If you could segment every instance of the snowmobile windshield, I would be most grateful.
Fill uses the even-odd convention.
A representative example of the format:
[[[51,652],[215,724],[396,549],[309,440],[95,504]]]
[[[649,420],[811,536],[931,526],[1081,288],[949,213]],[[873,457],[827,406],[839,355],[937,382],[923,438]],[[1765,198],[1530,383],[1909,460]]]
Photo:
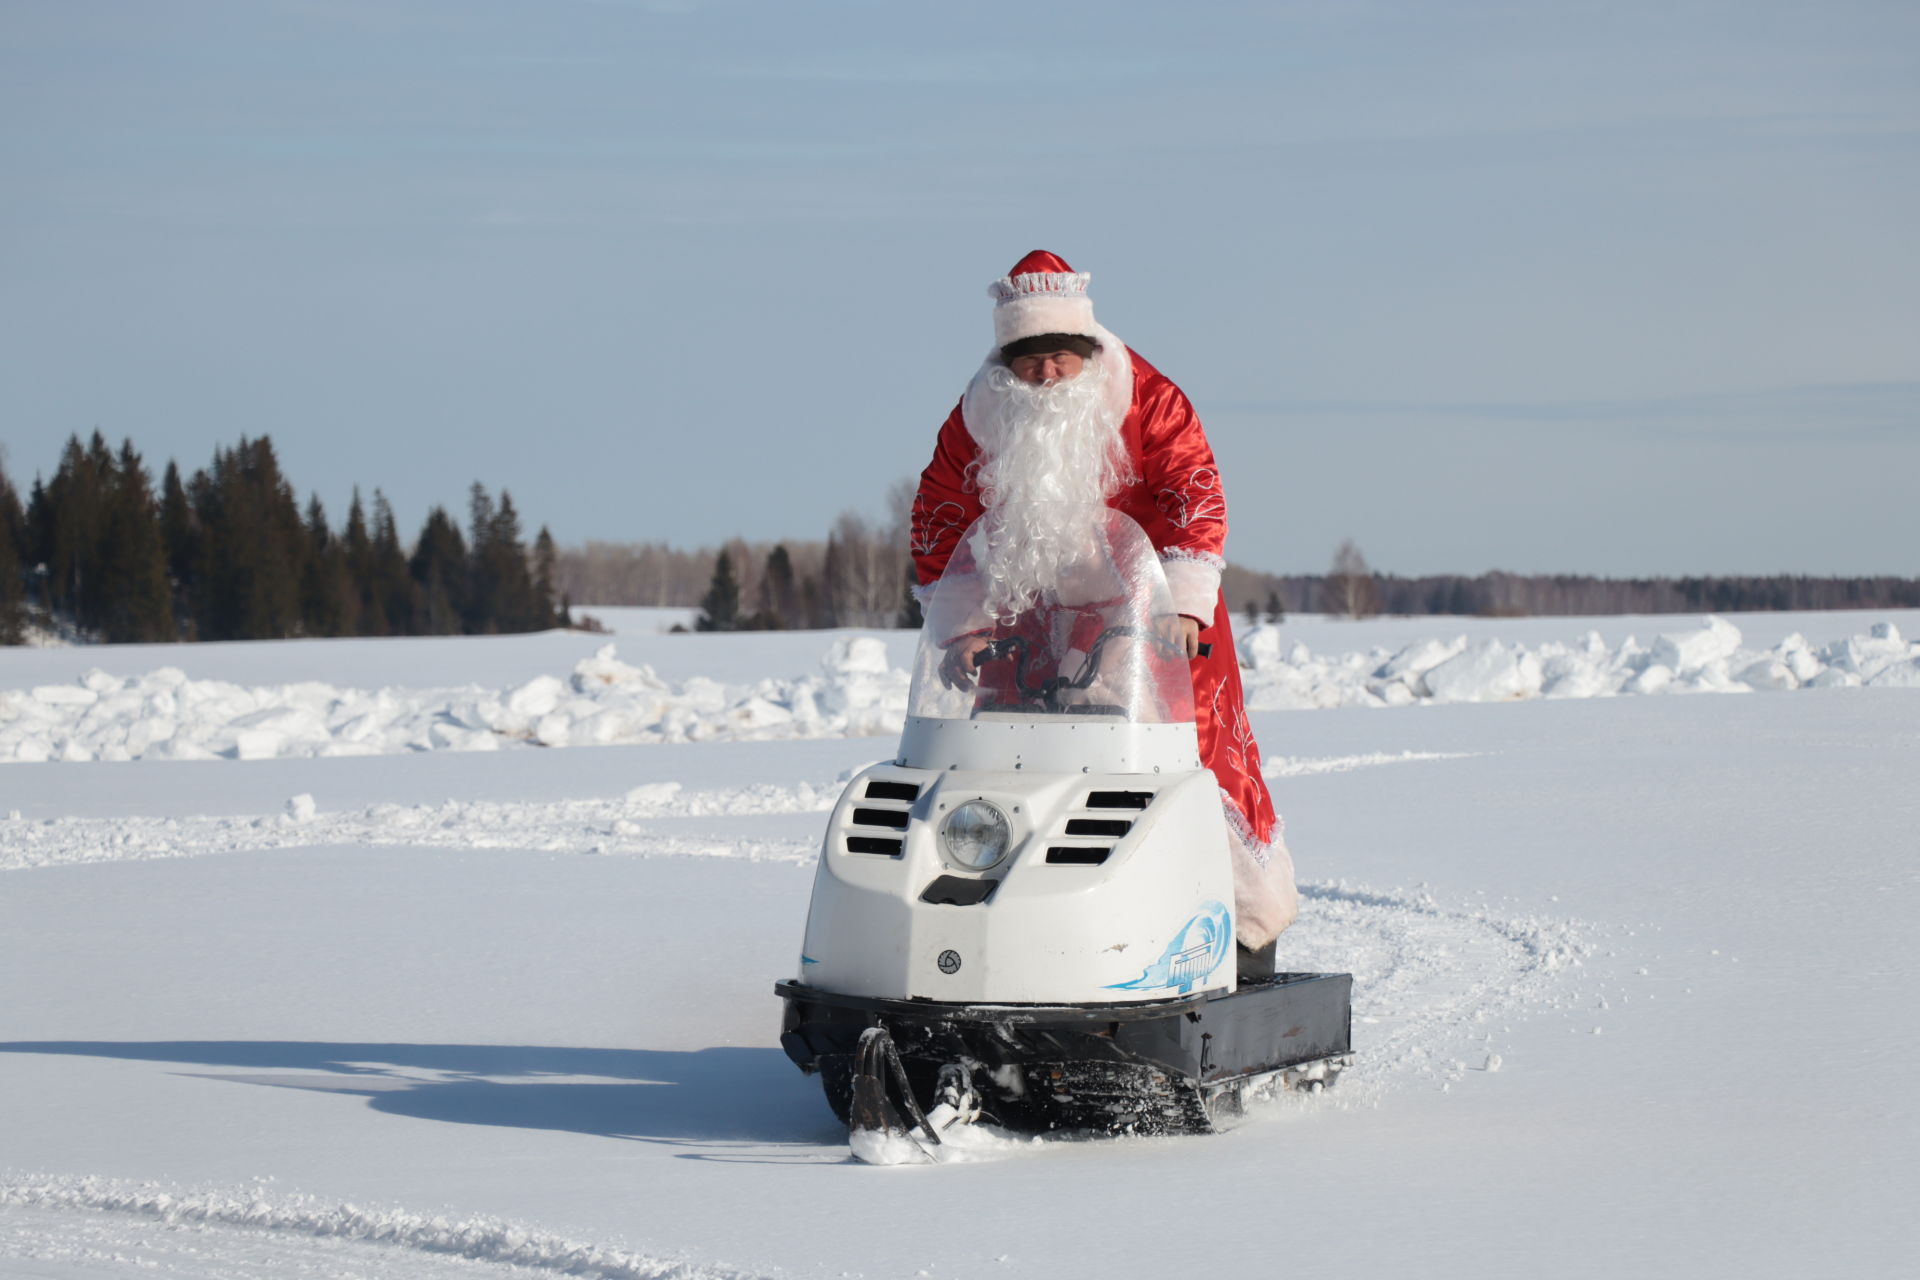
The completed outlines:
[[[1105,507],[1061,506],[1052,545],[1037,558],[1029,547],[1002,554],[991,514],[975,522],[963,536],[927,604],[913,676],[909,710],[911,716],[960,720],[1080,717],[1147,724],[1194,721],[1191,676],[1175,611],[1158,556],[1144,531],[1127,516]],[[1029,566],[1024,577],[1039,580],[1022,588],[1010,584],[1023,557]]]

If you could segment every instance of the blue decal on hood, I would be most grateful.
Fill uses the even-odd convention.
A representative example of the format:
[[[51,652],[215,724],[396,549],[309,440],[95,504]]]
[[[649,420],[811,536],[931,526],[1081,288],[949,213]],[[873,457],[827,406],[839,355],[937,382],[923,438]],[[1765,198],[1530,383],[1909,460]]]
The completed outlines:
[[[1177,932],[1160,957],[1137,978],[1123,983],[1109,984],[1107,989],[1151,990],[1177,988],[1179,994],[1188,994],[1195,984],[1207,978],[1226,958],[1233,946],[1233,933],[1230,913],[1219,901],[1208,901]]]
[[[810,965],[820,963],[815,959],[803,954],[801,957],[801,961],[803,965]]]

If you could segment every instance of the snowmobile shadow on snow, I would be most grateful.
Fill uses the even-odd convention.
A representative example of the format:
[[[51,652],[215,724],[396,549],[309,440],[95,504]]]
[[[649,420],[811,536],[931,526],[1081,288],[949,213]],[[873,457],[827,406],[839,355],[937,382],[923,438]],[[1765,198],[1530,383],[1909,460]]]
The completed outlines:
[[[817,1110],[814,1085],[795,1075],[783,1051],[775,1048],[718,1047],[692,1051],[673,1051],[533,1046],[254,1041],[48,1041],[0,1043],[0,1053],[43,1054],[180,1064],[187,1074],[229,1082],[360,1095],[375,1112],[450,1123],[567,1131],[621,1139],[672,1142],[838,1143],[841,1135],[831,1117]]]

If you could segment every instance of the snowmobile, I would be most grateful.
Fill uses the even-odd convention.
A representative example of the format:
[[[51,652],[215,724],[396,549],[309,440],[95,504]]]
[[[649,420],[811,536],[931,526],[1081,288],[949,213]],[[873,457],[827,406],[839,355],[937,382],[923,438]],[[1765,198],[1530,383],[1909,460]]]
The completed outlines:
[[[1284,973],[1235,946],[1228,831],[1215,778],[1200,760],[1188,663],[1159,557],[1137,523],[1106,507],[1077,510],[1057,554],[1057,582],[1015,610],[991,607],[984,518],[967,531],[929,601],[915,662],[907,717],[896,756],[857,775],[833,808],[818,862],[797,976],[775,985],[785,1004],[781,1045],[802,1071],[817,1075],[858,1156],[877,1163],[930,1157],[953,1125],[985,1120],[1015,1132],[1202,1133],[1222,1127],[1265,1091],[1325,1088],[1351,1059],[1350,974]]]

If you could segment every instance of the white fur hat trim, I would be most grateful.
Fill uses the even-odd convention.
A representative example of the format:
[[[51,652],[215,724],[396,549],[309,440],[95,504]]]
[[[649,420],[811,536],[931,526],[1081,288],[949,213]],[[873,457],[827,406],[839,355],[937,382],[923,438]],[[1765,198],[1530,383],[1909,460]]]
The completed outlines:
[[[1092,335],[1095,329],[1091,299],[1086,292],[1091,273],[1030,272],[997,280],[988,289],[995,302],[993,314],[995,344],[998,348],[1023,338],[1052,333]]]

